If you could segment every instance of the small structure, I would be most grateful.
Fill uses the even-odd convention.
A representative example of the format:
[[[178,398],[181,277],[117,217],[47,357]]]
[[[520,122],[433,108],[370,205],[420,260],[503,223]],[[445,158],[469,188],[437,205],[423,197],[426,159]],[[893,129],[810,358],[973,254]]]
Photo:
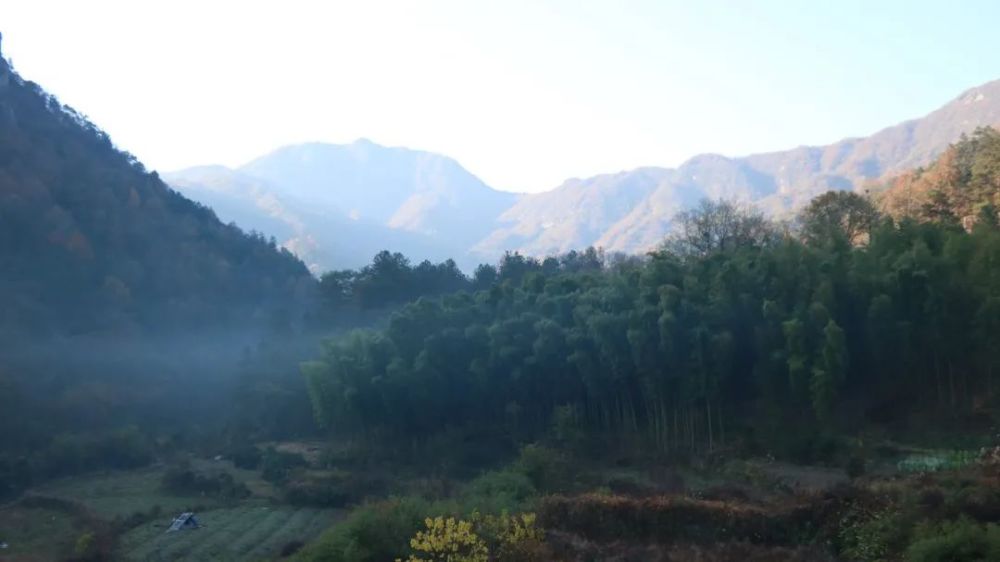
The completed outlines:
[[[172,523],[167,532],[172,532],[184,530],[198,529],[201,526],[198,521],[193,512],[184,512],[175,518]]]

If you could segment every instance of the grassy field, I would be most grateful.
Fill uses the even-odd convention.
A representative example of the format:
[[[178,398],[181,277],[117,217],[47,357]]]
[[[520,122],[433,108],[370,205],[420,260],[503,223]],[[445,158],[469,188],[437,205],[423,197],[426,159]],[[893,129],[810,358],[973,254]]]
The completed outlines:
[[[147,523],[132,530],[124,535],[119,544],[119,552],[125,560],[144,561],[242,561],[269,560],[278,556],[284,546],[294,541],[306,542],[315,537],[341,516],[341,512],[333,510],[285,507],[248,506],[235,508],[209,510],[198,514],[202,529],[166,533],[169,519]]]
[[[160,490],[160,480],[163,474],[163,468],[149,468],[132,471],[118,471],[61,479],[30,491],[34,495],[57,498],[77,503],[91,511],[99,517],[110,520],[117,516],[126,517],[137,512],[147,512],[155,506],[160,506],[164,513],[178,512],[198,506],[209,507],[217,507],[221,505],[219,501],[212,498],[193,496],[188,497],[166,494]]]
[[[216,498],[200,496],[181,496],[165,493],[160,485],[166,467],[150,467],[131,471],[112,471],[57,480],[32,490],[33,495],[57,498],[80,504],[101,518],[110,520],[116,517],[126,517],[138,512],[145,513],[158,505],[164,514],[170,514],[196,508],[203,509],[226,507],[226,502]],[[262,480],[256,472],[234,468],[231,463],[205,460],[194,460],[191,464],[194,469],[202,471],[227,471],[238,481],[245,483],[254,495],[250,502],[272,499],[276,494],[272,485]]]
[[[9,545],[8,549],[0,550],[0,560],[14,562],[25,562],[46,561],[63,559],[72,554],[76,539],[80,532],[77,528],[75,516],[58,510],[32,507],[11,506],[0,510],[0,542],[6,541]]]

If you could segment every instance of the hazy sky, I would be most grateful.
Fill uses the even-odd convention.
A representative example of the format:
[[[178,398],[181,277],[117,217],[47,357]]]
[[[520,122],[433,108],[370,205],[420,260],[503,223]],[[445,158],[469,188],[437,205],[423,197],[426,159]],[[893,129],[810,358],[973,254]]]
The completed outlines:
[[[927,113],[968,88],[1000,77],[999,1],[983,1],[667,1],[372,1],[88,1],[2,0],[0,11],[3,50],[23,76],[38,82],[110,133],[114,141],[155,169],[165,171],[208,162],[235,166],[284,144],[308,141],[349,142],[359,137],[448,154],[496,188],[525,191],[550,189],[566,179],[646,165],[672,166],[699,152],[735,155],[831,142],[846,136],[865,135],[890,124]]]

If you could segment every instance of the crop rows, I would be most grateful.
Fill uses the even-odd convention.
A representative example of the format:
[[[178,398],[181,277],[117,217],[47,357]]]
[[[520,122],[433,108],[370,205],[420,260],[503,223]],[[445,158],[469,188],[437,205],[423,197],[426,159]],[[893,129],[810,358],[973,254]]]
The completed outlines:
[[[127,560],[160,561],[207,560],[260,560],[272,558],[279,553],[283,546],[292,541],[308,541],[332,523],[340,513],[334,510],[300,509],[285,507],[242,507],[207,511],[198,516],[203,527],[199,529],[165,533],[165,521],[147,523],[127,533],[122,540],[122,552]]]

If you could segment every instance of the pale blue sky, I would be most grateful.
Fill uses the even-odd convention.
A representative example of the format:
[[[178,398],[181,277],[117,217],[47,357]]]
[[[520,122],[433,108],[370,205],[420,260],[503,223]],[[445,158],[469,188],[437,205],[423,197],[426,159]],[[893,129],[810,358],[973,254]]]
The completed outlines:
[[[672,166],[701,151],[740,155],[860,136],[933,110],[966,89],[1000,77],[999,1],[650,1],[430,0],[311,2],[89,0],[85,1],[5,0],[0,6],[3,50],[25,77],[35,80],[108,131],[114,141],[157,170],[208,163],[237,165],[283,144],[310,141],[350,142],[358,137],[449,154],[496,188],[524,191],[548,190],[566,179],[646,165]]]

